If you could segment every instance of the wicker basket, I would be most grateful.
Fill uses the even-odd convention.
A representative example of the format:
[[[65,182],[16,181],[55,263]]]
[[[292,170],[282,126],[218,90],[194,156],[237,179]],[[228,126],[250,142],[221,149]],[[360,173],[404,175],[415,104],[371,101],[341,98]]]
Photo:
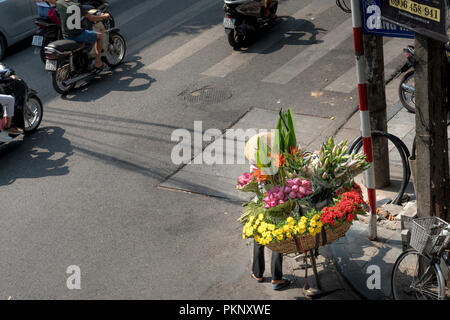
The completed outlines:
[[[301,236],[296,238],[296,239],[302,252],[306,251],[316,248],[316,241],[319,241],[318,246],[329,244],[333,242],[343,236],[349,229],[351,225],[350,223],[343,223],[332,230],[329,226],[325,226],[324,230],[326,234],[326,244],[322,234],[318,234],[317,236],[307,235]],[[279,242],[272,242],[266,246],[268,248],[276,252],[288,254],[289,253],[297,253],[298,251],[297,247],[293,239],[289,239]]]

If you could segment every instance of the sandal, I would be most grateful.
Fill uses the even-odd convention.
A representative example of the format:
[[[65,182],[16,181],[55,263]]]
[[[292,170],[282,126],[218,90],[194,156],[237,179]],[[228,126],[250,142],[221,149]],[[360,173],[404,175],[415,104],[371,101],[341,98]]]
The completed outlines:
[[[264,282],[264,279],[262,278],[258,279],[251,270],[250,275],[253,280],[255,280],[260,283]]]
[[[287,279],[283,279],[284,281],[285,282],[274,284],[273,285],[273,289],[278,291],[279,290],[280,290],[287,287],[291,284],[291,281]]]
[[[99,73],[105,69],[106,68],[106,64],[105,63],[101,63],[103,64],[99,67],[95,67],[95,64],[94,67],[94,71],[95,73]]]

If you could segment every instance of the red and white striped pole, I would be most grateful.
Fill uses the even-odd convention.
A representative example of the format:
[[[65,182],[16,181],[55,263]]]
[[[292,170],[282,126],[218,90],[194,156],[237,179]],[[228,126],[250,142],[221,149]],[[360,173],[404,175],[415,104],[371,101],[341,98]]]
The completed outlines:
[[[366,62],[364,52],[363,40],[362,17],[361,4],[360,0],[351,0],[352,21],[353,25],[354,41],[358,82],[358,89],[361,124],[361,131],[363,142],[364,153],[368,162],[372,164],[371,168],[364,172],[365,182],[367,189],[371,215],[369,222],[369,239],[374,241],[377,237],[377,228],[376,223],[377,219],[376,210],[376,201],[375,178],[373,164],[373,157],[372,140],[370,120],[368,105],[367,77],[366,72]]]

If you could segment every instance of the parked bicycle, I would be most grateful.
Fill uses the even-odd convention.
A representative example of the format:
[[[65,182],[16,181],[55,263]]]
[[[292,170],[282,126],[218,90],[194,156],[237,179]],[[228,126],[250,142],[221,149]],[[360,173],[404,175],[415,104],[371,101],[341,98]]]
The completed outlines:
[[[446,296],[445,278],[447,278],[450,272],[450,259],[446,251],[446,247],[450,241],[450,224],[437,217],[427,217],[423,218],[417,218],[412,221],[410,244],[412,249],[407,250],[399,256],[394,265],[391,282],[392,295],[394,300],[445,300]]]

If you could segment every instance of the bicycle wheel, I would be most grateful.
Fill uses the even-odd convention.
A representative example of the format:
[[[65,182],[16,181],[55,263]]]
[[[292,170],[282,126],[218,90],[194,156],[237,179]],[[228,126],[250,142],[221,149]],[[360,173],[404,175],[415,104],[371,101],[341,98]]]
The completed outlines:
[[[431,262],[430,258],[423,255],[413,249],[411,249],[401,254],[395,263],[392,273],[391,285],[393,300],[443,300],[445,297],[445,288],[443,276],[439,265]]]
[[[414,71],[409,71],[411,72],[406,73],[401,82],[399,88],[399,97],[402,104],[409,112],[414,113],[416,108],[415,105],[415,84]]]

